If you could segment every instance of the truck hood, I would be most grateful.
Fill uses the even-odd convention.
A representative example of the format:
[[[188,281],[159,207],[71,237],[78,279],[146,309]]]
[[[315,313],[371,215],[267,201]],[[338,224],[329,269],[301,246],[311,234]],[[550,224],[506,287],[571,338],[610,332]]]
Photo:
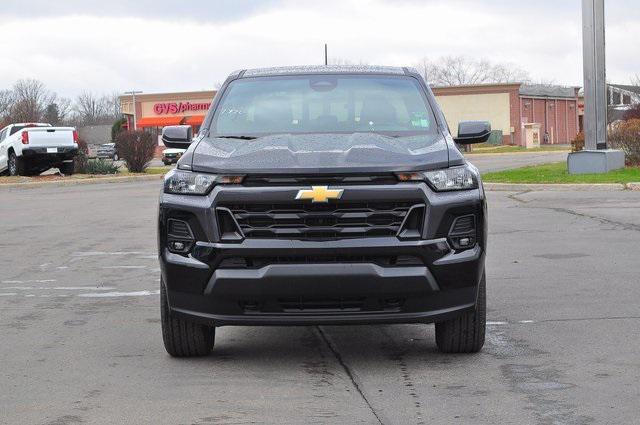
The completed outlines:
[[[259,173],[268,174],[299,174],[344,173],[382,171],[387,172],[421,170],[449,167],[450,143],[442,136],[411,136],[398,138],[372,133],[354,133],[350,134],[286,134],[266,136],[251,140],[212,138],[204,138],[191,147],[182,159],[194,171],[243,174]]]

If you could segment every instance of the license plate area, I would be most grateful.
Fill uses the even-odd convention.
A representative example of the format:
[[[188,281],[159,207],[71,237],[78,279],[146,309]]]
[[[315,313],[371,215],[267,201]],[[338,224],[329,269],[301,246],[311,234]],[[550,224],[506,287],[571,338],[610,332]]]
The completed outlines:
[[[46,148],[46,152],[49,153],[58,153],[58,148]]]

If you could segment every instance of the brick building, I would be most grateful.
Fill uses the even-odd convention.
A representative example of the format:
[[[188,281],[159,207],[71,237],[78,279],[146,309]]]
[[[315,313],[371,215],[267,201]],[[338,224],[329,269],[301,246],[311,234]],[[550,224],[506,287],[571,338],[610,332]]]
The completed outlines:
[[[578,122],[578,88],[570,87],[539,85],[527,85],[520,83],[507,83],[505,84],[489,84],[441,87],[433,87],[432,89],[446,117],[452,132],[456,134],[458,122],[465,120],[486,120],[491,122],[493,130],[502,131],[502,144],[524,145],[524,125],[535,123],[540,124],[540,132],[543,136],[542,143],[555,144],[569,144],[579,131]]]

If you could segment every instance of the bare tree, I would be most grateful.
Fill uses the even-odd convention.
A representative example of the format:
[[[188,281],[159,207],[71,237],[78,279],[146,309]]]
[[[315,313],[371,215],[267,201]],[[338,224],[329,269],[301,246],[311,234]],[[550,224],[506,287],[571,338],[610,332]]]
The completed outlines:
[[[437,86],[444,86],[515,82],[529,82],[530,78],[527,72],[519,68],[503,64],[495,64],[483,59],[477,60],[461,56],[446,56],[436,60],[431,60],[425,57],[416,66],[428,83]]]
[[[70,99],[62,97],[58,97],[56,101],[60,123],[66,125],[70,124],[70,121],[72,117],[72,103]]]
[[[116,119],[120,118],[120,103],[117,94],[104,95],[100,96],[84,90],[76,99],[74,109],[77,116],[76,119],[80,125],[87,125],[110,124]]]
[[[101,119],[107,113],[106,106],[99,97],[92,93],[87,91],[84,91],[77,96],[75,104],[75,111],[79,116],[80,122],[84,125],[92,125],[99,124]]]
[[[13,91],[6,89],[4,90],[0,90],[0,128],[4,127],[4,126],[9,124],[11,120],[11,107],[13,103]]]
[[[111,122],[118,119],[122,117],[120,98],[119,99],[120,93],[114,92],[106,96],[108,99],[108,105],[109,115],[108,117]]]
[[[637,74],[631,78],[631,84],[635,86],[640,86],[640,74]]]
[[[13,122],[37,122],[41,120],[48,105],[55,103],[56,95],[48,91],[43,83],[34,79],[23,79],[16,82],[13,87],[12,92],[12,97],[13,101],[10,110],[10,115]]]
[[[339,57],[329,57],[328,60],[328,64],[331,65],[368,65],[368,63],[364,61],[361,60],[356,62],[357,61],[352,61],[352,60]]]
[[[555,79],[541,78],[543,79],[533,80],[525,80],[521,82],[523,82],[529,84],[543,86],[558,86],[559,84]]]

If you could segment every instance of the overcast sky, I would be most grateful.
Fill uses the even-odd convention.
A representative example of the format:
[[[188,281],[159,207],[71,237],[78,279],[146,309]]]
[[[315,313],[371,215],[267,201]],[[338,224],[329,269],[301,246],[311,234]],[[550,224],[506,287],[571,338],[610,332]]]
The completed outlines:
[[[0,89],[8,87],[18,78],[37,78],[60,95],[71,97],[84,89],[100,93],[135,89],[152,92],[212,89],[235,69],[281,65],[315,64],[323,62],[323,42],[329,43],[329,56],[353,62],[388,65],[414,65],[423,57],[437,58],[443,55],[461,55],[512,64],[527,71],[533,79],[572,85],[582,85],[581,0],[541,0],[524,2],[509,0],[331,0],[315,1],[263,0],[171,0],[0,0]],[[608,80],[627,85],[632,76],[640,73],[640,0],[607,0],[607,62]]]

